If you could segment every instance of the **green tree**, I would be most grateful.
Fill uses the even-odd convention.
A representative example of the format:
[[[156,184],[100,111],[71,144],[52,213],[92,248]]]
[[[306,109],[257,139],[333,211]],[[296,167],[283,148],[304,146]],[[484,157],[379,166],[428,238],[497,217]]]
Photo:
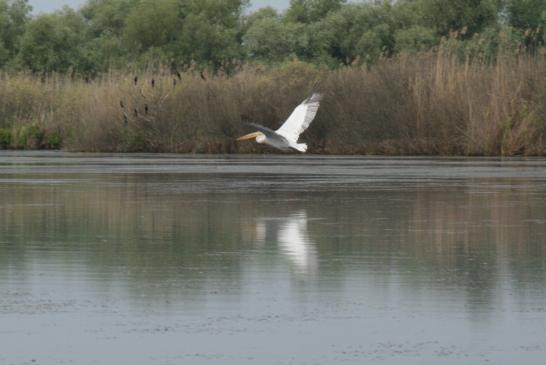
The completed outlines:
[[[207,65],[217,68],[229,61],[242,57],[241,42],[243,25],[242,18],[242,10],[247,4],[247,0],[140,0],[130,12],[126,20],[125,32],[125,38],[130,46],[130,52],[144,60],[188,64],[194,62],[203,65]]]
[[[0,67],[2,67],[14,59],[15,56],[19,51],[21,37],[25,32],[26,26],[30,18],[29,14],[32,9],[27,0],[15,0],[11,1],[7,0],[0,0]]]
[[[126,25],[126,20],[129,13],[134,9],[138,2],[138,0],[88,0],[86,4],[81,8],[80,12],[85,19],[89,27],[88,32],[91,37],[100,37],[105,35],[112,36],[112,35],[121,36]]]
[[[346,0],[291,0],[290,5],[286,13],[286,17],[288,21],[306,23],[310,23],[319,21],[325,18],[328,14],[338,10],[346,3]]]
[[[125,34],[127,40],[133,49],[134,53],[142,53],[153,47],[160,48],[164,48],[175,39],[179,24],[179,12],[180,10],[179,1],[175,0],[141,0],[129,13],[126,21]]]
[[[175,46],[175,53],[177,62],[188,63],[194,62],[203,65],[207,65],[216,69],[236,59],[241,59],[243,53],[241,45],[243,33],[242,11],[248,4],[248,0],[184,0],[182,4],[180,14],[180,29]]]
[[[330,14],[324,21],[322,28],[323,32],[327,33],[329,54],[336,59],[345,64],[352,64],[357,58],[371,64],[381,55],[391,55],[394,51],[395,42],[394,36],[397,26],[393,4],[387,2],[360,4],[349,4]]]
[[[509,24],[520,31],[523,35],[525,45],[533,50],[545,43],[546,19],[546,0],[507,0],[507,4],[506,8]]]
[[[80,12],[84,18],[87,25],[86,42],[82,47],[84,47],[97,71],[106,71],[111,68],[120,68],[127,64],[128,47],[123,35],[126,24],[127,16],[136,5],[139,0],[88,0],[86,4],[81,8]]]
[[[413,53],[430,49],[437,41],[437,38],[433,29],[427,28],[419,25],[415,25],[408,28],[400,29],[395,32],[395,47],[397,52],[406,52]]]
[[[331,66],[346,65],[359,61],[372,64],[381,56],[389,57],[399,52],[417,52],[429,49],[454,32],[458,35],[444,42],[463,57],[478,57],[494,60],[499,49],[515,51],[543,49],[546,36],[546,0],[372,0],[359,2],[344,0],[292,0],[286,12],[280,13],[271,8],[264,8],[244,17],[249,0],[90,0],[78,11],[67,8],[57,12],[31,17],[28,0],[0,0],[0,68],[21,67],[37,72],[67,71],[71,69],[79,72],[92,73],[125,67],[129,63],[140,65],[158,64],[185,65],[191,64],[218,69],[243,60],[276,63],[292,58]]]
[[[509,24],[517,28],[525,31],[528,30],[533,30],[544,27],[544,20],[543,15],[546,10],[546,0],[507,0],[506,8],[509,22]]]
[[[268,62],[280,62],[292,56],[297,56],[298,50],[305,46],[305,40],[300,37],[304,30],[304,24],[285,22],[275,14],[274,16],[262,17],[253,21],[251,26],[248,29],[244,37],[244,45],[250,59]]]
[[[247,19],[247,25],[245,34],[243,38],[243,44],[246,53],[250,59],[265,62],[281,62],[290,58],[297,58],[309,62],[335,64],[335,62],[328,52],[329,43],[331,39],[331,33],[321,18],[315,18],[316,21],[308,23],[294,20],[288,16],[281,16],[271,9],[264,9],[251,14]]]
[[[50,14],[40,15],[29,22],[27,29],[21,40],[21,48],[18,57],[21,65],[35,72],[47,73],[55,71],[62,72],[72,69],[84,72],[93,68],[88,55],[82,45],[85,41],[86,25],[82,16],[66,6],[63,10]]]
[[[275,18],[282,19],[277,11],[277,10],[271,7],[265,7],[259,9],[244,17],[243,22],[244,23],[243,32],[245,32],[249,28],[257,21],[264,19],[271,18]]]
[[[484,29],[492,25],[497,24],[499,15],[502,8],[501,0],[420,0],[423,20],[423,24],[428,27],[436,29],[439,35],[446,36],[455,31],[459,33],[462,38],[471,38],[473,34],[480,32]]]

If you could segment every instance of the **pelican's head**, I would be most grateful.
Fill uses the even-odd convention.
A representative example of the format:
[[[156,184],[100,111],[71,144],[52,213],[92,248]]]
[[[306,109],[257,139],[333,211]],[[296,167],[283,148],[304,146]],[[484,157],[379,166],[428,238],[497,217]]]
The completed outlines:
[[[254,138],[255,138],[256,142],[258,143],[262,143],[264,142],[266,138],[264,134],[263,133],[258,131],[259,132],[254,132],[243,136],[238,138],[237,141],[241,141],[250,140]]]

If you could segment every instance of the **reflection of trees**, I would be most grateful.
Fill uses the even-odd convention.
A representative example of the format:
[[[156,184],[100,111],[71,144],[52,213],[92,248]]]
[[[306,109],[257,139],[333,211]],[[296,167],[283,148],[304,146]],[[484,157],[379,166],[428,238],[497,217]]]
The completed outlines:
[[[0,192],[0,243],[0,251],[9,249],[9,255],[0,253],[0,273],[19,271],[22,275],[38,254],[43,258],[53,251],[67,262],[84,262],[88,271],[106,273],[117,279],[145,286],[155,296],[180,295],[186,291],[206,293],[211,288],[234,288],[242,275],[244,260],[239,252],[253,248],[267,237],[267,241],[276,240],[279,252],[300,273],[306,273],[297,265],[316,268],[316,274],[341,283],[349,276],[359,276],[380,287],[403,281],[400,288],[417,297],[423,289],[448,287],[456,289],[451,295],[458,300],[462,294],[471,306],[488,306],[494,299],[500,275],[509,275],[520,291],[542,289],[546,271],[546,255],[543,240],[546,235],[544,195],[534,191],[532,185],[524,186],[517,182],[497,181],[500,185],[490,192],[475,182],[450,186],[447,190],[410,188],[406,187],[395,190],[299,193],[282,192],[262,194],[258,192],[192,193],[178,191],[176,178],[168,176],[131,175],[124,178],[110,177],[96,185],[92,182],[44,187],[2,185]],[[346,265],[351,256],[360,265]]]
[[[145,182],[141,187],[128,178],[127,185],[97,186],[87,182],[84,187],[73,185],[55,186],[43,189],[34,189],[28,186],[12,187],[8,190],[0,190],[0,220],[2,241],[9,242],[9,255],[0,255],[0,273],[13,261],[12,268],[24,275],[33,261],[63,258],[65,262],[85,263],[85,268],[68,264],[66,270],[74,269],[73,275],[79,275],[78,270],[88,270],[92,273],[106,273],[113,279],[101,281],[100,286],[116,285],[114,278],[128,283],[127,289],[135,291],[133,295],[148,299],[166,294],[189,292],[196,295],[206,294],[208,280],[213,281],[217,287],[227,286],[238,279],[240,269],[238,256],[229,253],[237,251],[242,241],[239,227],[230,223],[232,213],[229,202],[217,202],[216,198],[202,194],[195,198],[185,195],[174,198],[167,194],[162,195],[149,191]],[[137,291],[143,288],[151,295],[146,298]]]
[[[310,224],[311,236],[318,242],[320,258],[324,261],[326,255],[342,247],[353,255],[369,258],[372,266],[371,273],[378,268],[410,283],[408,290],[418,296],[418,288],[443,287],[460,288],[457,292],[447,293],[457,300],[461,293],[467,297],[468,305],[486,306],[493,301],[499,276],[511,275],[513,283],[521,281],[524,286],[542,287],[546,270],[546,254],[543,239],[546,235],[546,208],[543,194],[533,194],[533,186],[507,181],[499,181],[506,187],[497,187],[492,191],[471,182],[458,187],[451,187],[447,190],[433,189],[406,189],[402,191],[376,191],[364,192],[356,196],[336,196],[330,205],[322,200],[321,205],[337,208],[321,211],[332,216],[328,220],[339,220],[335,227]],[[326,242],[321,237],[328,236],[327,230],[335,238]],[[532,220],[542,220],[542,224],[531,223]],[[388,280],[382,274],[377,280]],[[312,217],[317,211],[309,210]],[[336,203],[344,198],[344,204]]]

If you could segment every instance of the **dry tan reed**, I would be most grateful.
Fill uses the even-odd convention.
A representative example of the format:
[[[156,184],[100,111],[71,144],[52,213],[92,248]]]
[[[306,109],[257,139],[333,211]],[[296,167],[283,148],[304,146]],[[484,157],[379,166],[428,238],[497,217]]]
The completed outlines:
[[[544,155],[546,151],[544,137],[546,118],[546,64],[542,58],[527,56],[498,56],[495,64],[476,61],[462,62],[442,49],[438,51],[383,60],[370,68],[355,66],[332,70],[297,62],[274,68],[247,66],[233,76],[201,74],[190,70],[178,76],[166,70],[140,73],[135,84],[134,74],[108,74],[89,82],[60,75],[43,78],[26,74],[2,75],[0,86],[0,148],[58,148],[81,151],[137,151],[193,153],[245,153],[267,151],[264,147],[249,143],[237,144],[235,138],[246,131],[245,122],[254,122],[277,128],[297,104],[313,90],[317,89],[327,94],[316,120],[303,137],[310,143],[310,152],[339,154],[462,155]]]

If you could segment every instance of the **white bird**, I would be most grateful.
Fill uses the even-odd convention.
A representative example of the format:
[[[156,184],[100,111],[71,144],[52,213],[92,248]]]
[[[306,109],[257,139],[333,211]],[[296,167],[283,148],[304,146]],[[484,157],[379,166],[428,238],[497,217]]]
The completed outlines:
[[[299,136],[307,129],[313,120],[318,110],[322,94],[314,93],[295,108],[292,113],[280,128],[275,131],[263,126],[253,123],[248,123],[258,131],[240,137],[237,141],[249,140],[255,138],[257,143],[264,143],[276,148],[284,151],[294,149],[305,154],[307,150],[307,144],[303,143],[298,143]]]

